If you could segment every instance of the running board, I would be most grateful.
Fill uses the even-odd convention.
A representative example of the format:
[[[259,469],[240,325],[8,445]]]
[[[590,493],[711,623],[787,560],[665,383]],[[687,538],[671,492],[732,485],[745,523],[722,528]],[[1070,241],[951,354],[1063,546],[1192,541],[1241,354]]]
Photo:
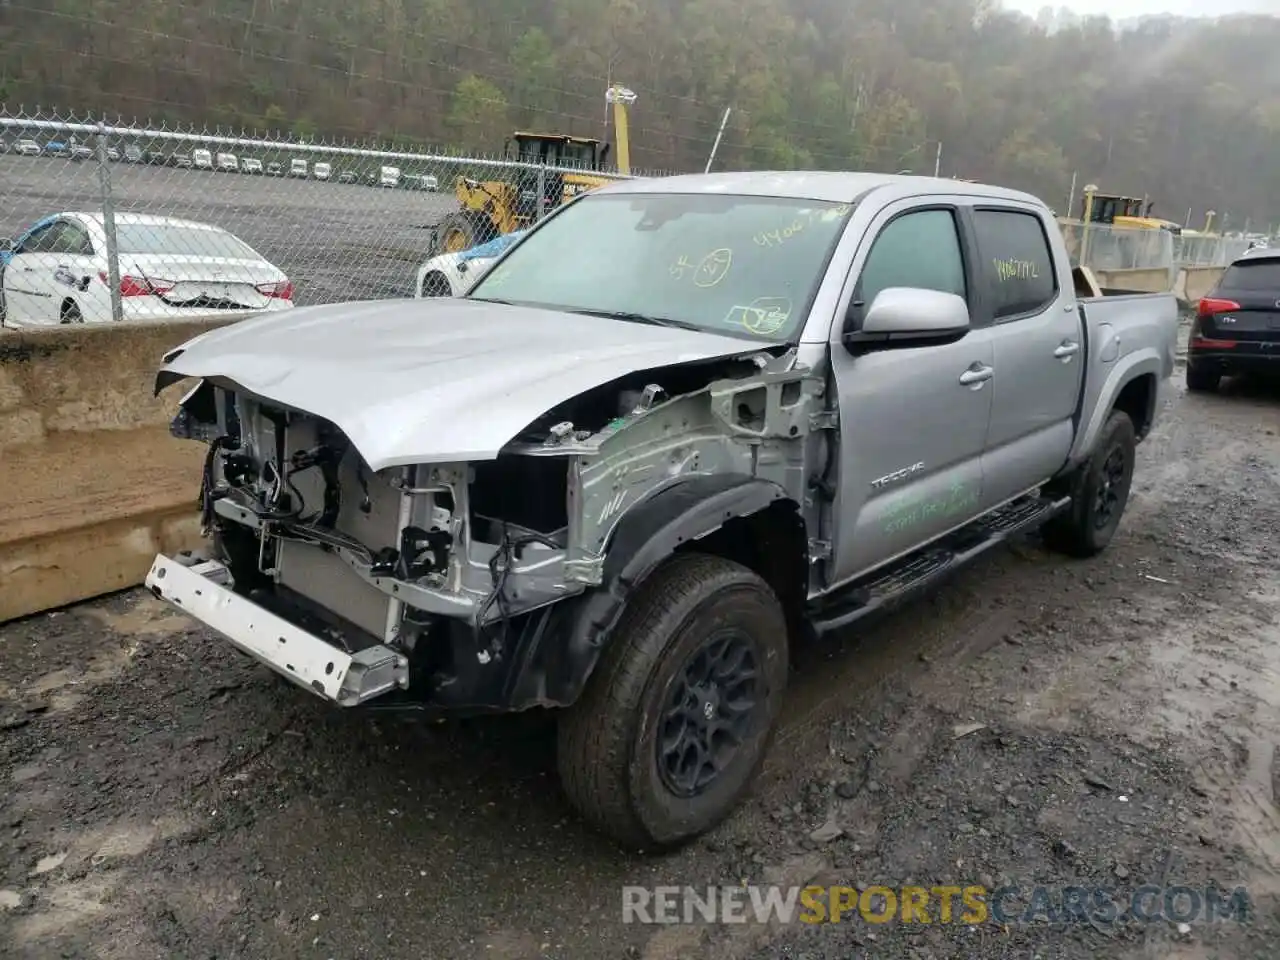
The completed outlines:
[[[1071,498],[1052,499],[1033,495],[1016,500],[983,516],[957,531],[855,582],[836,597],[820,601],[809,617],[816,632],[822,634],[845,627],[874,612],[884,610],[934,584],[987,550],[1041,524],[1070,507]]]

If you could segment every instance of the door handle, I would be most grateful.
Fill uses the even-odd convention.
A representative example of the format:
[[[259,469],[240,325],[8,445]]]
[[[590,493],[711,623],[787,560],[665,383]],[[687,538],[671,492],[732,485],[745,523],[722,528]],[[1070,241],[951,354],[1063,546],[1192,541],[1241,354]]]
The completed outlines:
[[[994,371],[992,367],[976,363],[959,376],[959,383],[966,386],[976,389],[993,377]]]
[[[1078,343],[1073,341],[1064,341],[1055,349],[1053,354],[1055,358],[1066,360],[1078,353],[1080,348]]]

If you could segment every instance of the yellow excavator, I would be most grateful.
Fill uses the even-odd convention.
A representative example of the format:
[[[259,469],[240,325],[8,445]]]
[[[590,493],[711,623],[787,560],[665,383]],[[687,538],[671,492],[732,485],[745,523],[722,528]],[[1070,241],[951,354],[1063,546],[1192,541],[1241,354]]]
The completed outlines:
[[[1083,213],[1082,218],[1084,222],[1102,224],[1131,229],[1165,229],[1176,235],[1181,234],[1182,226],[1176,222],[1151,216],[1153,201],[1127,196],[1104,194],[1094,189],[1086,188],[1083,198]]]
[[[508,160],[525,164],[547,166],[544,172],[527,167],[519,171],[520,182],[459,177],[454,186],[460,209],[447,214],[435,228],[431,256],[460,252],[503,235],[530,227],[545,213],[579,194],[611,182],[611,178],[597,175],[606,168],[611,146],[597,139],[560,134],[544,134],[516,131],[506,142],[504,153]],[[636,93],[615,84],[606,93],[607,102],[613,106],[618,172],[627,177],[630,173],[628,107],[636,100]]]

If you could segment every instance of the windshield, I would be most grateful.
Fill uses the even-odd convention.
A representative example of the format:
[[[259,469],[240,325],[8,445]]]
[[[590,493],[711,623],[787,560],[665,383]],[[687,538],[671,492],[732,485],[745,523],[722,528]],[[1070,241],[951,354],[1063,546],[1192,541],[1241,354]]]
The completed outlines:
[[[149,224],[116,223],[116,233],[118,248],[121,253],[144,255],[152,254],[186,256],[203,256],[236,259],[259,259],[258,254],[237,238],[222,230]]]
[[[480,280],[467,297],[593,314],[628,314],[718,333],[779,341],[791,339],[798,331],[852,205],[799,199],[709,194],[586,195],[532,233]]]

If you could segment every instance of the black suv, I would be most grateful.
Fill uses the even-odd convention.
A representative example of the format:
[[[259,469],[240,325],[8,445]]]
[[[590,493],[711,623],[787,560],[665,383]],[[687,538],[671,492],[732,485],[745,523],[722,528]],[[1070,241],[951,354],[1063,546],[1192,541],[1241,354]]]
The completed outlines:
[[[1223,376],[1247,373],[1280,374],[1280,250],[1258,249],[1250,252],[1228,266],[1219,281],[1199,303],[1189,338],[1186,380],[1188,389],[1194,391],[1215,391]]]

